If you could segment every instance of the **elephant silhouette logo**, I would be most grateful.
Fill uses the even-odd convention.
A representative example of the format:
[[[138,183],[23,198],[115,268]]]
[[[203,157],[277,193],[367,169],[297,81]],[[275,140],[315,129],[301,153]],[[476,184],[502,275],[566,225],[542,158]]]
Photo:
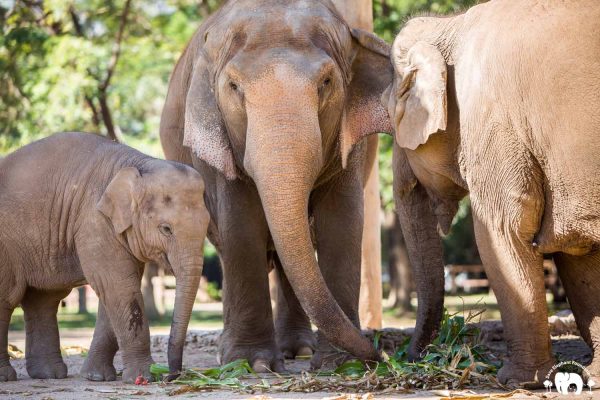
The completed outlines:
[[[575,391],[573,392],[577,395],[581,394],[583,387],[583,380],[580,375],[576,373],[562,372],[557,372],[555,376],[554,383],[558,392],[561,394],[565,395],[569,394],[570,390],[574,385]]]
[[[568,395],[572,393],[575,395],[581,395],[584,386],[588,386],[590,392],[596,384],[591,378],[591,375],[587,369],[582,365],[574,361],[565,361],[553,366],[546,376],[546,379],[543,383],[546,388],[547,392],[551,392],[553,385],[559,394],[564,395]],[[574,372],[566,372],[558,371],[559,368],[564,366],[568,367],[572,371],[574,366],[575,367],[581,370],[581,374]],[[554,381],[553,383],[550,377],[554,374]],[[583,377],[588,377],[585,385]]]

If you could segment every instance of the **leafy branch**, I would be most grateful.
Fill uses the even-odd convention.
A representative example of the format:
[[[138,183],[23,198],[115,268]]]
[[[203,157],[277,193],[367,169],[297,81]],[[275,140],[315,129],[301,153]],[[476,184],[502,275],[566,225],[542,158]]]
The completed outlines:
[[[95,125],[99,126],[101,117],[107,131],[107,135],[114,141],[120,142],[120,134],[115,126],[107,99],[107,95],[109,86],[120,57],[123,37],[129,14],[131,4],[131,0],[126,0],[121,15],[118,29],[112,49],[111,56],[106,69],[106,73],[103,78],[92,72],[90,68],[87,69],[88,74],[98,82],[97,87],[97,98],[100,109],[100,112],[96,107],[93,97],[88,94],[84,95],[86,103],[92,111],[92,118]],[[86,36],[80,18],[72,4],[69,8],[69,12],[76,34],[80,37],[85,38]]]

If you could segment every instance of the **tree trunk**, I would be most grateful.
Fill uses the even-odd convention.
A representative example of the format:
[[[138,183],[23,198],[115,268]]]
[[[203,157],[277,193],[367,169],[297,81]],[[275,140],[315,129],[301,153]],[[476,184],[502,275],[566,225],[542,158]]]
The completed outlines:
[[[408,253],[397,214],[395,212],[391,212],[386,215],[388,258],[390,281],[390,291],[388,299],[388,305],[397,311],[399,315],[412,311],[411,296],[414,289],[414,283]]]
[[[372,136],[368,138],[369,161],[366,165],[373,165],[367,175],[364,193],[364,216],[362,246],[361,279],[359,314],[362,328],[382,329],[382,296],[381,245],[381,204],[379,186],[378,147],[378,136]]]
[[[106,94],[105,92],[101,92],[98,97],[100,106],[102,119],[104,124],[107,131],[107,136],[114,141],[120,142],[118,133],[117,132],[113,121],[111,112],[107,102]]]
[[[369,160],[366,165],[369,170],[365,171],[367,178],[364,191],[364,217],[362,251],[361,282],[359,311],[361,326],[365,328],[380,329],[382,325],[381,241],[380,234],[381,230],[380,211],[381,207],[379,193],[378,144],[378,136],[372,136],[368,138]],[[350,26],[368,31],[373,31],[373,10],[372,0],[333,0],[334,4]]]
[[[87,285],[83,286],[78,288],[78,314],[86,314],[88,313],[87,304]]]

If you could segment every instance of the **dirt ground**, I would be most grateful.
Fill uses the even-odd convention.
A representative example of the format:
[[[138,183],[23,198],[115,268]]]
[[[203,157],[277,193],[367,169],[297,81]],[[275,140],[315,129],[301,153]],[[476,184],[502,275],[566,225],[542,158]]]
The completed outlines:
[[[119,382],[91,382],[77,375],[85,358],[80,355],[66,355],[64,358],[69,370],[69,378],[61,380],[33,380],[27,376],[24,359],[13,360],[12,364],[17,371],[19,380],[15,382],[0,383],[0,399],[64,399],[68,400],[93,399],[154,399],[177,398],[238,399],[334,399],[338,400],[353,399],[390,399],[400,398],[431,399],[447,396],[472,395],[476,392],[420,391],[409,394],[396,394],[392,393],[359,395],[320,392],[314,393],[258,393],[250,394],[219,390],[210,392],[190,393],[174,396],[168,395],[178,386],[155,384],[144,386],[126,385]],[[220,330],[211,331],[191,331],[188,336],[185,352],[184,365],[192,365],[199,368],[209,368],[217,365],[216,352]],[[559,360],[573,360],[586,364],[591,360],[590,350],[579,337],[568,333],[559,337],[553,337],[553,349]],[[500,322],[484,322],[482,326],[482,335],[488,346],[501,357],[506,354],[506,346],[502,339],[502,330]],[[92,334],[92,329],[75,329],[61,332],[62,346],[80,346],[88,349]],[[155,362],[166,364],[167,328],[152,330],[152,352]],[[298,373],[309,368],[309,362],[305,360],[295,360],[286,362],[286,368],[292,373]],[[24,350],[25,332],[9,332],[9,342]],[[520,393],[511,398],[560,398],[557,393],[546,394],[542,389],[531,395]],[[399,335],[403,335],[408,331],[390,330],[391,341]],[[118,353],[115,362],[117,370],[123,367]],[[577,398],[583,399],[592,397],[587,391]],[[275,376],[267,374],[263,378],[276,380]],[[595,392],[594,398],[600,398],[600,392]],[[493,394],[502,395],[502,389]]]

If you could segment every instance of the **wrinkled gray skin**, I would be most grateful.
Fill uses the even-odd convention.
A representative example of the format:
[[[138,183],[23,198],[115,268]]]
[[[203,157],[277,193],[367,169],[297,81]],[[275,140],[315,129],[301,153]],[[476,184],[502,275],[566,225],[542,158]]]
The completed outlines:
[[[327,341],[363,359],[375,360],[380,357],[371,344],[359,331],[358,307],[363,215],[363,188],[366,145],[361,139],[371,133],[391,131],[386,113],[378,100],[391,79],[392,69],[386,44],[369,33],[350,29],[330,1],[239,0],[228,2],[198,29],[174,70],[161,122],[161,139],[166,157],[193,165],[202,174],[207,186],[205,200],[211,216],[209,237],[219,251],[224,271],[224,332],[221,340],[220,359],[222,363],[246,357],[257,370],[283,370],[282,352],[288,357],[310,352],[314,345],[308,317],[319,327],[319,350],[327,348]],[[267,280],[268,264],[276,265],[285,299],[278,309],[275,334]],[[321,364],[323,352],[318,350],[313,359],[313,367]]]
[[[396,203],[403,220],[422,221],[430,218],[428,208],[433,209],[443,231],[447,231],[460,198],[470,192],[476,237],[481,257],[500,307],[510,358],[498,373],[499,382],[511,384],[534,381],[541,382],[554,361],[550,347],[542,263],[544,254],[553,254],[581,334],[595,352],[590,372],[597,376],[600,372],[600,185],[600,47],[600,8],[597,1],[529,1],[494,1],[476,6],[464,14],[448,18],[416,18],[408,22],[396,38],[392,52],[395,75],[393,84],[383,96],[396,132],[396,145],[394,150]],[[417,233],[406,235],[407,245],[417,247],[416,241],[438,239]],[[424,250],[416,255],[425,259],[430,255]]]
[[[56,314],[59,303],[73,287],[89,283],[100,298],[98,319],[92,344],[82,372],[90,380],[116,380],[113,358],[119,347],[123,352],[123,382],[133,382],[139,374],[150,380],[149,368],[151,364],[149,333],[140,286],[144,262],[154,261],[173,271],[177,279],[175,307],[169,341],[168,356],[171,373],[180,370],[186,332],[202,270],[203,258],[202,242],[205,238],[209,217],[203,202],[203,180],[195,170],[177,163],[152,158],[127,147],[92,134],[69,133],[54,135],[21,148],[0,161],[0,320],[0,381],[15,380],[17,376],[10,364],[7,349],[7,333],[12,312],[20,303],[24,311],[26,330],[26,368],[32,378],[66,378],[67,370],[61,356]]]

